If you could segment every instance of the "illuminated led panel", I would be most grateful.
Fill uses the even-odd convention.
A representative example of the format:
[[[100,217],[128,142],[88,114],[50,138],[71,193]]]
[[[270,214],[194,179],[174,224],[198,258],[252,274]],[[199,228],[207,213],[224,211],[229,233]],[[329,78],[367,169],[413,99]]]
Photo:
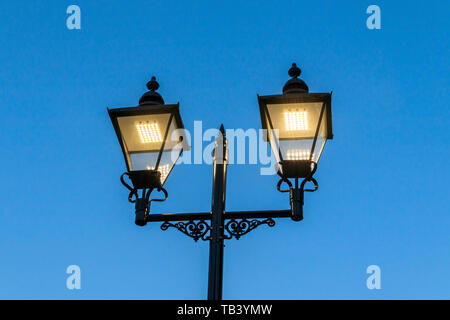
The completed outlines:
[[[158,168],[158,170],[161,174],[161,181],[165,181],[165,180],[169,173],[170,168],[169,164],[164,164],[166,165],[160,165]],[[155,167],[153,166],[147,166],[147,170],[154,170]]]
[[[310,154],[311,154],[309,150],[299,150],[293,149],[287,151],[287,160],[310,160]],[[314,155],[313,153],[313,157],[314,159]]]
[[[155,143],[162,142],[162,139],[159,127],[157,122],[150,123],[148,120],[146,123],[144,123],[140,122],[136,124],[136,127],[140,137],[142,143]]]
[[[297,111],[293,112],[284,112],[286,129],[288,131],[308,130],[307,116],[307,112],[300,112]]]

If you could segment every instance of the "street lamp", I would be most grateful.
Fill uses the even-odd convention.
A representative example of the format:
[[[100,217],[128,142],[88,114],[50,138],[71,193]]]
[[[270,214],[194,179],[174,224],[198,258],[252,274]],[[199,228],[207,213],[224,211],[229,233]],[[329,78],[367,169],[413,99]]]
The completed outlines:
[[[167,198],[167,193],[163,186],[180,155],[187,147],[183,142],[184,132],[178,104],[172,105],[166,105],[160,94],[155,91],[160,87],[154,76],[147,84],[149,91],[142,96],[137,107],[107,109],[112,122],[124,156],[127,170],[121,177],[121,181],[130,191],[129,200],[136,203],[136,224],[142,226],[146,225],[149,208],[149,195],[155,189],[164,193]],[[124,176],[128,176],[132,183],[132,187],[124,181]],[[142,190],[142,197],[138,197],[138,190]]]
[[[317,164],[327,140],[333,138],[331,115],[331,93],[309,93],[309,89],[305,82],[299,78],[301,71],[294,62],[288,72],[292,78],[286,82],[283,88],[283,94],[279,95],[258,96],[262,126],[267,132],[265,138],[270,144],[277,163],[277,173],[282,177],[278,185],[279,191],[282,182],[286,182],[289,186],[289,190],[291,197],[292,219],[296,221],[302,221],[303,191],[316,191],[318,187],[317,181],[312,177],[317,168]],[[304,189],[304,184],[310,180],[316,185],[314,190]],[[289,178],[295,178],[295,187],[293,188]],[[298,178],[304,178],[300,188],[298,186]]]
[[[278,191],[290,193],[290,210],[242,211],[225,211],[227,165],[228,161],[227,142],[224,126],[221,125],[215,144],[213,156],[213,179],[211,211],[196,213],[181,213],[149,214],[151,201],[165,201],[169,196],[163,185],[181,153],[189,148],[184,138],[184,133],[178,105],[165,105],[163,99],[156,91],[159,86],[154,76],[147,86],[150,91],[141,96],[138,107],[110,109],[108,111],[124,155],[127,171],[121,177],[121,182],[130,191],[128,200],[136,205],[136,224],[142,226],[149,222],[162,222],[160,229],[165,230],[175,228],[196,241],[201,240],[209,241],[210,248],[208,286],[208,300],[222,300],[223,257],[224,239],[239,238],[262,225],[275,226],[274,218],[290,218],[295,221],[303,220],[303,193],[317,191],[318,183],[313,177],[326,140],[332,139],[331,120],[331,93],[310,93],[304,81],[298,78],[300,70],[294,63],[288,72],[292,78],[285,84],[282,95],[258,96],[262,126],[267,132],[266,139],[270,144],[277,162],[277,172],[280,177],[277,187]],[[164,193],[164,199],[150,199],[150,194],[155,189]],[[305,189],[305,184],[309,181],[314,182],[314,189]],[[125,181],[125,175],[131,180],[132,186]],[[289,189],[280,189],[283,183],[287,184]],[[295,179],[295,187],[289,179]],[[303,180],[299,188],[299,178]],[[138,190],[143,190],[140,197]]]

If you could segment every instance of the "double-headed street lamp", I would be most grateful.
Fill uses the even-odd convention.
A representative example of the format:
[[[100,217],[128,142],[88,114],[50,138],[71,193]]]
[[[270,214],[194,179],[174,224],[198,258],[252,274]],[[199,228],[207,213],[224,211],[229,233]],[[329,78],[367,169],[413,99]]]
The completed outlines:
[[[253,211],[230,212],[225,210],[226,180],[228,158],[227,141],[223,124],[215,142],[213,169],[212,211],[203,213],[184,213],[150,214],[150,202],[155,201],[165,201],[169,195],[163,186],[181,153],[189,149],[179,110],[179,104],[171,105],[164,104],[164,99],[155,91],[160,87],[154,76],[147,84],[149,91],[142,96],[137,107],[107,109],[118,138],[125,159],[127,170],[121,177],[122,184],[130,191],[128,200],[135,204],[137,225],[144,226],[149,222],[162,222],[161,229],[175,228],[197,241],[200,239],[210,241],[208,300],[222,300],[223,255],[224,239],[237,239],[263,224],[273,227],[275,223],[274,218],[290,218],[295,221],[302,221],[304,192],[315,192],[319,186],[313,176],[317,169],[317,164],[327,140],[333,138],[331,115],[331,93],[310,93],[307,85],[299,78],[301,71],[294,62],[289,70],[290,80],[286,82],[281,95],[258,96],[262,126],[266,131],[265,139],[270,143],[272,151],[277,161],[277,172],[280,177],[277,187],[278,191],[290,193],[290,210]],[[154,190],[164,193],[164,198],[149,199]],[[304,189],[307,182],[314,183],[314,189]],[[131,185],[124,180],[125,175],[131,180]],[[283,183],[287,183],[288,189],[280,188]]]

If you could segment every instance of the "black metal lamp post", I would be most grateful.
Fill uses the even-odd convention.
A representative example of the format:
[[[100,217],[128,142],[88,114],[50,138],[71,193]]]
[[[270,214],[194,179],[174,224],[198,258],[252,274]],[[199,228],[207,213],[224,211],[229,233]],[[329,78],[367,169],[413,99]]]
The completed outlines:
[[[213,175],[212,208],[210,212],[198,213],[149,214],[151,201],[166,201],[168,194],[163,185],[181,153],[189,147],[185,143],[182,121],[179,112],[179,105],[165,105],[161,96],[155,92],[159,86],[154,77],[147,85],[150,91],[143,95],[138,107],[110,109],[108,111],[124,154],[127,170],[121,177],[121,181],[129,190],[129,201],[136,204],[136,224],[142,226],[149,222],[162,222],[161,229],[175,228],[197,241],[201,239],[210,242],[208,293],[208,300],[222,300],[223,255],[224,239],[237,239],[263,224],[273,227],[275,223],[274,218],[290,218],[295,221],[303,220],[303,191],[317,191],[318,185],[313,176],[317,168],[317,164],[327,139],[332,139],[331,122],[331,93],[310,93],[306,84],[299,78],[300,70],[294,63],[288,74],[293,78],[285,84],[282,95],[258,96],[263,129],[267,129],[267,139],[277,160],[277,172],[281,178],[276,186],[279,192],[290,192],[291,210],[250,211],[225,211],[226,180],[227,172],[227,141],[223,124],[216,139],[214,152]],[[165,196],[161,199],[149,199],[153,190],[162,191]],[[309,181],[314,183],[315,189],[305,189],[305,184]],[[132,187],[123,179],[126,174],[131,179]],[[282,190],[281,185],[284,181],[290,189]],[[294,188],[289,178],[295,180]],[[303,179],[299,188],[299,178]]]

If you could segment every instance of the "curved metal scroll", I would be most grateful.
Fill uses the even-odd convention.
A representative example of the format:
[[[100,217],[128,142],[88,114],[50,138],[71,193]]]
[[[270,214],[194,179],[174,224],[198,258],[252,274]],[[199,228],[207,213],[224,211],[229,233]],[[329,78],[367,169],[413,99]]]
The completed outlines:
[[[318,184],[317,180],[312,177],[317,168],[317,164],[313,163],[315,164],[315,166],[310,176],[304,178],[300,186],[300,190],[303,192],[314,192],[318,190]],[[293,189],[293,185],[292,184],[287,178],[283,177],[281,177],[277,184],[277,190],[282,193],[289,192]],[[314,189],[304,189],[306,183],[311,181],[314,185]],[[286,183],[289,189],[281,189],[281,184]],[[298,178],[296,178],[295,185],[296,190],[298,187]]]
[[[186,235],[192,238],[197,242],[200,238],[205,241],[210,239],[207,235],[210,230],[210,226],[204,221],[200,221],[196,222],[192,220],[188,222],[176,222],[178,223],[164,222],[161,226],[161,230],[166,231],[170,226],[177,229]]]
[[[139,198],[137,189],[132,187],[125,181],[124,176],[128,176],[129,178],[129,174],[130,173],[126,172],[121,175],[120,180],[121,182],[130,192],[128,196],[128,201],[132,203],[136,203],[136,200]],[[145,197],[149,202],[156,201],[161,202],[165,201],[168,197],[168,193],[165,189],[161,187],[156,190],[159,191],[163,192],[164,196],[164,198],[160,198],[154,199],[149,200],[150,195],[154,189],[153,188],[147,189],[143,189],[143,197]],[[135,199],[132,199],[134,195]]]
[[[128,172],[126,172],[122,174],[120,178],[121,183],[130,191],[128,198],[128,201],[135,204],[136,200],[133,200],[133,194],[136,198],[137,200],[138,196],[137,189],[133,188],[128,184],[125,182],[124,177],[125,175],[129,177],[129,176]]]
[[[314,192],[318,190],[318,183],[314,178],[310,177],[311,178],[305,178],[302,182],[300,187],[302,191],[310,192]],[[304,189],[305,184],[310,181],[314,183],[314,189]]]
[[[168,197],[168,193],[165,189],[161,187],[162,188],[156,190],[159,191],[163,192],[164,196],[164,198],[158,198],[149,200],[151,203],[152,201],[161,202],[166,201]],[[147,191],[146,198],[149,199],[150,195],[153,190],[154,189],[151,189]]]
[[[275,227],[275,221],[271,218],[266,218],[268,219],[260,220],[255,219],[251,220],[243,219],[239,220],[233,219],[229,220],[225,225],[225,229],[228,233],[228,235],[224,235],[224,239],[230,239],[234,237],[238,240],[242,236],[248,233],[256,228],[261,225],[265,224],[271,227]]]
[[[277,189],[278,191],[283,193],[285,192],[289,192],[292,187],[292,183],[286,178],[281,178],[277,184]],[[286,190],[286,189],[281,190],[281,186],[284,181],[288,186],[290,188]]]

